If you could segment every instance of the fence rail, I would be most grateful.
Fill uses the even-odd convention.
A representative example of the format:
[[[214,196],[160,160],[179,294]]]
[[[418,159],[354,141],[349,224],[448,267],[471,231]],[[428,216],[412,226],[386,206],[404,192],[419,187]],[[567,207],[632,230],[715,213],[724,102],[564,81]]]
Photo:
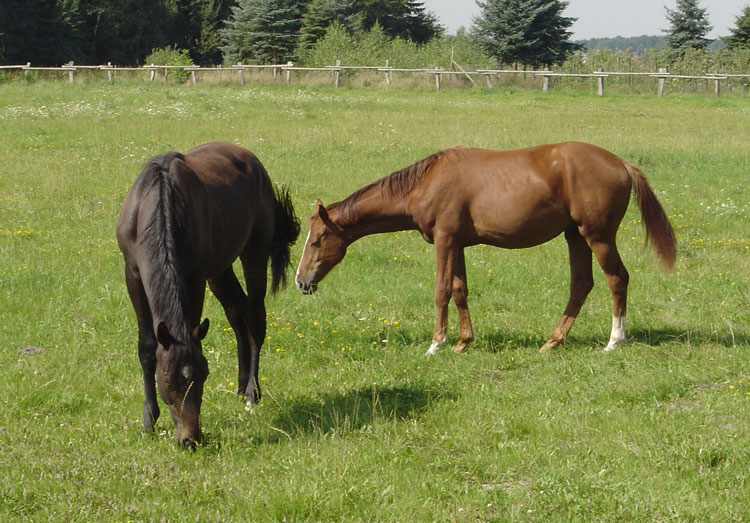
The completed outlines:
[[[714,82],[714,95],[719,96],[721,92],[721,83],[730,80],[744,80],[740,85],[741,92],[745,93],[745,84],[750,82],[750,74],[736,74],[724,73],[688,75],[680,74],[670,74],[664,69],[654,72],[597,71],[590,73],[567,73],[544,70],[492,69],[478,69],[474,71],[467,71],[454,63],[456,69],[447,70],[441,67],[425,68],[400,68],[390,66],[387,60],[385,66],[345,66],[338,59],[335,65],[320,67],[304,67],[296,66],[292,63],[263,65],[238,63],[230,66],[205,67],[192,65],[164,65],[152,64],[139,67],[128,67],[116,66],[109,63],[105,65],[76,65],[72,62],[58,67],[36,67],[29,63],[22,65],[0,65],[0,70],[22,70],[25,76],[34,71],[59,72],[67,74],[68,82],[73,83],[75,79],[75,73],[79,71],[99,70],[107,73],[109,82],[116,81],[117,73],[132,71],[149,73],[149,81],[154,81],[160,72],[166,81],[170,71],[181,70],[190,73],[190,84],[197,85],[197,73],[211,72],[216,73],[221,77],[224,72],[237,73],[239,83],[245,85],[244,73],[254,70],[271,70],[275,81],[280,72],[284,72],[286,85],[290,85],[292,72],[323,72],[331,74],[333,86],[338,88],[341,71],[370,71],[384,73],[387,87],[392,84],[393,73],[401,73],[434,76],[436,90],[440,90],[442,76],[464,76],[474,85],[473,76],[485,77],[488,86],[492,86],[492,78],[498,79],[504,75],[529,75],[542,78],[542,91],[548,91],[552,80],[562,78],[592,78],[597,80],[597,94],[603,96],[605,79],[611,77],[648,77],[658,79],[657,96],[663,96],[668,80],[701,80]]]

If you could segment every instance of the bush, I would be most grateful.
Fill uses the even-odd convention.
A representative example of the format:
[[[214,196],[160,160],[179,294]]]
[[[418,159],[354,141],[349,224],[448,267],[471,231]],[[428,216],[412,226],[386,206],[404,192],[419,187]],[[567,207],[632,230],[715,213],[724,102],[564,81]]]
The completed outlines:
[[[303,66],[322,67],[335,64],[336,60],[341,60],[342,64],[353,66],[384,66],[387,59],[390,66],[401,68],[430,68],[434,66],[450,69],[452,52],[455,61],[467,69],[489,67],[495,62],[464,36],[456,36],[435,38],[424,44],[418,44],[412,41],[399,38],[390,39],[377,23],[370,31],[352,36],[341,24],[335,23],[328,28],[325,34],[312,48],[302,51],[299,58]]]
[[[151,53],[145,58],[145,65],[151,65],[190,66],[194,64],[187,50],[181,49],[174,47],[166,46],[168,47],[153,49]],[[190,72],[183,69],[175,69],[170,71],[168,78],[178,83],[183,83],[190,77]]]

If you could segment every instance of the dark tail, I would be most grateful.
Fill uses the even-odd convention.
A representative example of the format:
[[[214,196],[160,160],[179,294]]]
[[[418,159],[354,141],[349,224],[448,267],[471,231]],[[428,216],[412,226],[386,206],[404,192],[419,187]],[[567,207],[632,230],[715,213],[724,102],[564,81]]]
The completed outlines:
[[[300,222],[295,213],[289,191],[286,187],[275,188],[275,197],[276,201],[274,207],[275,228],[271,248],[272,293],[276,293],[279,287],[286,284],[286,271],[291,262],[290,255],[290,248],[296,241],[300,232]]]
[[[674,233],[669,221],[662,207],[648,183],[646,177],[637,167],[625,162],[625,166],[632,182],[646,230],[647,240],[651,242],[656,253],[661,259],[664,269],[669,272],[673,269],[676,257],[676,242]]]

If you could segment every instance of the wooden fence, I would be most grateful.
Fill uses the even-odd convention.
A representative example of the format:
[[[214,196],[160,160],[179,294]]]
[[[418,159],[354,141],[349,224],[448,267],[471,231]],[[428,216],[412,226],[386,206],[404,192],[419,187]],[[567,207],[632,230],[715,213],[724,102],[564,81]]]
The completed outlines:
[[[290,62],[283,64],[264,65],[238,64],[226,67],[219,66],[215,67],[164,65],[152,64],[140,67],[121,67],[110,64],[97,66],[89,66],[75,65],[71,62],[60,67],[35,67],[30,64],[0,66],[0,70],[21,70],[25,76],[35,71],[47,71],[63,73],[71,83],[75,81],[75,73],[79,71],[99,71],[106,72],[109,82],[115,82],[118,72],[135,71],[148,73],[149,81],[154,81],[159,73],[166,80],[170,71],[179,70],[189,72],[190,84],[196,85],[198,81],[198,74],[209,72],[216,74],[221,78],[224,73],[237,74],[238,83],[245,85],[245,73],[254,70],[272,71],[274,81],[283,72],[286,84],[291,85],[292,72],[323,72],[331,75],[332,85],[338,89],[341,72],[349,70],[374,71],[384,74],[386,86],[391,86],[394,72],[420,75],[433,76],[435,88],[440,91],[443,77],[462,77],[475,84],[474,77],[484,77],[489,88],[493,86],[492,80],[498,81],[503,75],[531,75],[542,79],[542,91],[548,91],[553,79],[566,78],[587,78],[596,79],[597,93],[601,97],[604,93],[605,79],[619,76],[640,77],[649,77],[657,79],[657,96],[663,96],[668,81],[674,79],[713,82],[713,92],[718,97],[722,90],[722,83],[731,79],[741,80],[740,89],[744,93],[746,83],[750,82],[750,74],[728,74],[674,75],[661,68],[658,72],[609,72],[600,70],[596,72],[579,74],[555,72],[547,70],[483,69],[468,72],[454,62],[451,70],[437,67],[424,69],[391,67],[388,62],[383,66],[344,66],[338,59],[335,65],[320,67],[299,67]]]

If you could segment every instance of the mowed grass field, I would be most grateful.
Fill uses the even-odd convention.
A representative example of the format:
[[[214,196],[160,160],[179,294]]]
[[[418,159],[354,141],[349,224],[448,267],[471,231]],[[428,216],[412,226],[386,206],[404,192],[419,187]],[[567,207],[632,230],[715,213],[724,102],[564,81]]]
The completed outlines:
[[[212,86],[194,88],[136,83],[74,85],[38,82],[0,85],[0,519],[82,521],[265,521],[744,520],[750,505],[750,98],[735,96],[602,96],[589,93],[494,90],[409,90]],[[611,323],[611,299],[600,269],[594,266],[595,285],[565,346],[546,355],[537,353],[566,306],[568,285],[567,249],[562,237],[534,249],[507,251],[481,246],[467,249],[469,300],[477,338],[465,355],[445,351],[426,359],[434,321],[434,259],[432,249],[415,231],[359,239],[313,296],[301,296],[293,284],[267,300],[268,334],[259,360],[263,403],[249,414],[235,394],[237,368],[234,337],[217,301],[208,296],[204,312],[212,326],[203,344],[210,368],[201,412],[206,442],[194,452],[179,450],[172,439],[174,427],[165,408],[154,436],[141,433],[142,381],[136,351],[135,319],[126,292],[113,226],[125,193],[149,157],[213,140],[230,140],[255,151],[277,183],[289,186],[304,229],[293,253],[296,267],[316,197],[330,204],[373,180],[455,144],[504,149],[568,140],[593,142],[642,167],[669,216],[679,240],[675,273],[663,274],[649,247],[633,200],[617,241],[630,275],[627,344],[604,354]],[[451,305],[449,343],[456,340],[457,317]]]

